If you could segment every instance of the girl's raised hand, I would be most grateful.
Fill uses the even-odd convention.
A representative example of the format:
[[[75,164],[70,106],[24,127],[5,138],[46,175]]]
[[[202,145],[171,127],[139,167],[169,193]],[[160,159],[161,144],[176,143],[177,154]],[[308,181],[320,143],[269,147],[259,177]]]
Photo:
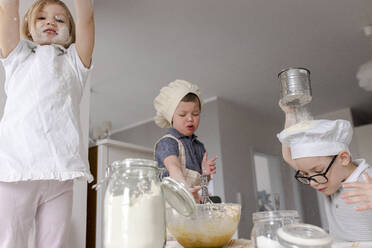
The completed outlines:
[[[202,169],[203,175],[205,175],[209,176],[216,173],[216,162],[217,156],[215,156],[212,158],[208,160],[208,153],[206,152],[205,151],[202,163]]]
[[[19,8],[19,0],[0,0],[0,52],[3,58],[6,58],[14,49],[18,45],[20,38],[20,33]]]
[[[348,204],[363,203],[363,204],[355,207],[355,210],[359,211],[372,210],[372,178],[367,174],[369,173],[365,172],[364,171],[363,176],[365,182],[359,182],[347,183],[343,184],[343,188],[348,189],[353,189],[341,195],[341,197],[346,201],[344,202]]]
[[[95,38],[94,13],[92,0],[74,0],[77,18],[76,29],[76,41],[75,43],[78,54],[85,67],[88,68],[91,66],[92,53],[93,53]]]

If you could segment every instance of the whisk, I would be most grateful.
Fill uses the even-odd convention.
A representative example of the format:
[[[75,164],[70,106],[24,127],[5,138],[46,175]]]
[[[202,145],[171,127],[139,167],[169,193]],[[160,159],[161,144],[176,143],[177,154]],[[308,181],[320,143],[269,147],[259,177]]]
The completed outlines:
[[[208,176],[204,174],[201,177],[201,181],[202,197],[202,204],[208,204],[206,203],[213,204],[212,200],[209,198],[208,187]]]

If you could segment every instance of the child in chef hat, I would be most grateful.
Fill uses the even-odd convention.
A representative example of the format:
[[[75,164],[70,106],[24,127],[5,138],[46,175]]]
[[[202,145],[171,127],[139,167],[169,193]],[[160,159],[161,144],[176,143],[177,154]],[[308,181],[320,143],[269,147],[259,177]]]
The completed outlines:
[[[166,135],[159,139],[155,145],[155,158],[161,168],[167,169],[163,176],[169,176],[189,187],[195,198],[199,200],[197,192],[200,188],[202,173],[209,176],[216,173],[216,156],[208,160],[208,154],[203,144],[198,139],[195,133],[199,126],[202,101],[199,86],[183,80],[177,80],[160,89],[160,94],[154,99],[154,106],[157,112],[155,119],[155,123],[162,128],[168,128]]]
[[[286,115],[286,120],[285,129],[277,135],[282,145],[283,158],[288,164],[297,170],[295,177],[299,182],[309,185],[323,194],[325,198],[325,207],[331,235],[332,235],[335,241],[361,241],[372,240],[372,211],[367,209],[372,209],[372,167],[364,159],[352,160],[350,152],[348,147],[351,141],[353,131],[350,122],[343,120],[311,120],[303,121],[291,126],[290,122],[293,110],[281,106]],[[362,203],[362,205],[355,205],[355,203]]]

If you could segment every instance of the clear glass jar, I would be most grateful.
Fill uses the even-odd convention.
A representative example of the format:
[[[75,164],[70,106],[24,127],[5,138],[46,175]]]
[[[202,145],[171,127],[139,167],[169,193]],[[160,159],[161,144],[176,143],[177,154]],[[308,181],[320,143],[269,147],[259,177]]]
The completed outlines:
[[[254,225],[251,234],[251,239],[253,243],[255,248],[277,248],[281,247],[279,243],[277,235],[277,231],[280,227],[291,224],[301,222],[297,211],[293,210],[280,210],[278,211],[269,211],[257,212],[253,213],[253,219]]]
[[[279,243],[285,248],[332,248],[332,239],[326,231],[319,227],[313,225],[307,224],[293,224],[280,227],[277,232]]]
[[[183,215],[192,215],[195,209],[195,202],[192,196],[183,185],[170,178],[163,179],[163,183],[160,182],[159,176],[160,172],[155,161],[143,159],[126,159],[122,161],[117,161],[108,167],[108,171],[105,180],[109,180],[108,186],[105,193],[104,206],[104,248],[161,248],[165,247],[166,240],[165,197],[169,203],[173,207]]]
[[[134,159],[127,159],[121,162],[115,162],[111,165],[112,171],[106,191],[104,203],[104,248],[148,248],[152,247],[157,248],[164,248],[166,240],[165,207],[164,197],[162,191],[156,162],[150,160]]]

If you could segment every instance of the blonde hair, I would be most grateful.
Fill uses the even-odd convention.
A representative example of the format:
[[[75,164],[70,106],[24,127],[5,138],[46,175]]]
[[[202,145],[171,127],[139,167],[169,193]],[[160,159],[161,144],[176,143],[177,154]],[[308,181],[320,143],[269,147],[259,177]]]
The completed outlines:
[[[57,4],[61,6],[65,9],[69,23],[70,38],[65,47],[68,48],[71,44],[75,42],[76,33],[75,32],[75,23],[73,19],[72,15],[65,3],[60,0],[36,0],[32,5],[25,14],[22,21],[21,30],[21,37],[28,40],[33,41],[31,34],[29,29],[30,25],[35,25],[35,18],[36,14],[40,11],[48,4]]]

